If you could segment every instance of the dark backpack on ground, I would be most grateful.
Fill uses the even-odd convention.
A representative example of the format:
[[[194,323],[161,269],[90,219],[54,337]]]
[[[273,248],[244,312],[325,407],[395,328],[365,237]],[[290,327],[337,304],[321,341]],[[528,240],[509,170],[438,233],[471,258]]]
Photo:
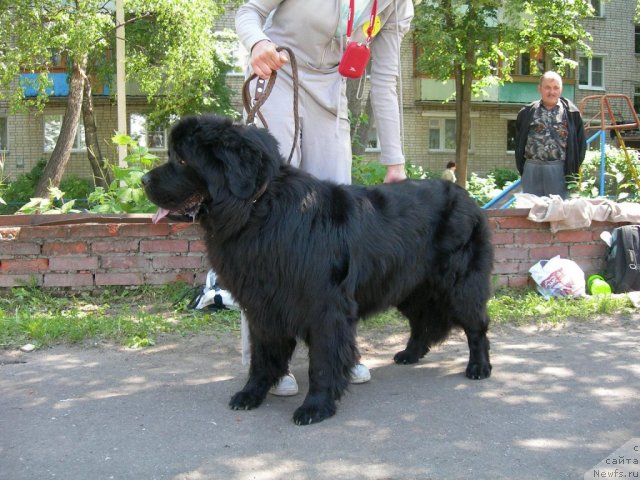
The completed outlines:
[[[612,233],[611,246],[607,257],[606,272],[606,278],[615,293],[621,293],[633,291],[640,291],[640,225],[628,225],[614,229]]]

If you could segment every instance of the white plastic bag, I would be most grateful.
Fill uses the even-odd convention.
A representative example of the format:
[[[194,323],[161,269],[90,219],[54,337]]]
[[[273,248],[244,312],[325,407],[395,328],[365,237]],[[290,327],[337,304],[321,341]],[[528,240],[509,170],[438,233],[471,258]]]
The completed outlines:
[[[585,296],[585,287],[586,285],[584,273],[581,269],[574,261],[556,256],[549,260],[541,260],[530,268],[529,272],[536,283],[538,292],[546,299],[553,297],[580,297]]]

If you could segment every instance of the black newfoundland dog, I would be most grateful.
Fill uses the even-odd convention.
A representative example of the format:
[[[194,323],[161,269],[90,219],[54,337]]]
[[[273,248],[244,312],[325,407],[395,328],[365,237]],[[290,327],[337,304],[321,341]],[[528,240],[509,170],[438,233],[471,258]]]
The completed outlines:
[[[155,220],[169,213],[197,218],[206,232],[209,262],[221,281],[246,311],[251,341],[251,363],[247,384],[229,401],[232,409],[254,409],[262,403],[271,387],[285,374],[298,338],[309,346],[309,390],[303,404],[294,412],[294,423],[302,425],[319,422],[336,413],[336,404],[349,384],[350,372],[357,360],[356,325],[359,319],[394,306],[409,319],[411,333],[405,349],[394,356],[396,364],[415,364],[437,343],[445,339],[452,327],[462,327],[467,335],[470,356],[465,375],[475,380],[490,377],[487,301],[489,297],[492,253],[487,217],[462,188],[446,181],[407,181],[370,187],[336,185],[284,164],[275,139],[264,129],[234,124],[231,120],[214,116],[195,116],[182,119],[170,131],[169,162],[150,171],[142,178],[147,195],[161,209]]]

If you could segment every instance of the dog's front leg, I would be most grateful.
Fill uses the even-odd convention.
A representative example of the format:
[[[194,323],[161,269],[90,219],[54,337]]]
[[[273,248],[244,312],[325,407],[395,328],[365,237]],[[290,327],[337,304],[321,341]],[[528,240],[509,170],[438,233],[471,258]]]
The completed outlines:
[[[307,341],[309,348],[309,391],[303,403],[295,412],[293,418],[296,425],[306,425],[319,422],[334,415],[336,411],[336,400],[340,399],[349,384],[350,372],[358,357],[357,349],[355,341],[355,327],[345,319],[344,321],[330,322],[318,322],[308,336]]]
[[[257,408],[264,400],[270,388],[283,376],[287,373],[289,362],[295,348],[296,343],[295,339],[289,338],[266,342],[251,335],[251,361],[248,380],[243,389],[235,394],[231,399],[229,405],[233,410],[246,410]]]

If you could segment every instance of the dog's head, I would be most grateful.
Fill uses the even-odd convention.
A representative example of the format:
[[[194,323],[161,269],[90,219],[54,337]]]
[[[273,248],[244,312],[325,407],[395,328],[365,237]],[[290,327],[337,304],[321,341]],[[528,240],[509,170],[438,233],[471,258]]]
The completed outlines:
[[[167,214],[196,217],[203,204],[209,201],[219,204],[231,200],[251,203],[278,171],[282,162],[277,142],[265,129],[237,124],[226,118],[210,115],[185,117],[172,126],[169,138],[169,159],[167,163],[151,170],[141,179],[149,199],[161,208],[155,218],[155,222]]]

